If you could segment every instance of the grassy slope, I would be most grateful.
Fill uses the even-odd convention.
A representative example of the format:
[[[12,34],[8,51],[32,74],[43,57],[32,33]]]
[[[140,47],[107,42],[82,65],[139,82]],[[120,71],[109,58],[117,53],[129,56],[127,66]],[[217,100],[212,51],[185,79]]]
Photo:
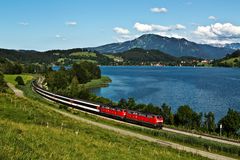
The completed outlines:
[[[84,57],[97,57],[96,54],[97,53],[89,52],[73,52],[75,53],[71,53],[70,56]]]
[[[157,138],[168,141],[174,142],[191,147],[223,155],[239,159],[240,149],[240,147],[232,146],[233,145],[224,144],[207,140],[200,138],[183,135],[165,131],[161,130],[156,130],[138,127],[134,126],[130,126],[125,124],[121,124],[121,123],[108,120],[91,115],[90,115],[80,112],[73,111],[74,114],[77,114],[81,117],[106,124],[109,125],[121,128],[138,133],[139,133]],[[26,96],[36,100],[42,103],[44,103],[53,107],[59,107],[59,105],[54,105],[48,101],[42,99],[42,97],[35,93],[30,89],[29,84],[27,85],[22,88]]]
[[[0,144],[1,148],[0,153],[0,159],[79,159],[170,159],[205,159],[198,156],[164,147],[151,143],[139,140],[134,138],[122,136],[116,133],[101,129],[100,128],[83,123],[64,117],[45,108],[43,103],[32,100],[16,98],[15,96],[0,94]]]
[[[233,61],[237,60],[240,61],[240,57],[235,57],[237,58],[232,58],[225,60],[224,60],[220,62],[224,64],[225,63],[231,66],[235,66],[236,64],[237,63]]]
[[[87,88],[93,88],[106,87],[108,84],[109,82],[110,84],[111,80],[110,78],[106,76],[103,76],[99,79],[91,80],[91,81],[83,85]]]
[[[23,74],[19,74],[11,75],[5,74],[4,77],[5,81],[13,84],[16,85],[17,83],[15,80],[17,76],[21,76],[23,79],[25,84],[28,82],[26,81],[32,80],[33,76],[31,75]]]

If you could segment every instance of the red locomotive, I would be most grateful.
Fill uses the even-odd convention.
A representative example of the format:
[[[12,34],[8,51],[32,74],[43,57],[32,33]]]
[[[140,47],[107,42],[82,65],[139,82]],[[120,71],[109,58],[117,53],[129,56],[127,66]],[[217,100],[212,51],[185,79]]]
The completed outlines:
[[[98,108],[101,114],[107,115],[116,118],[124,119],[131,122],[138,124],[140,124],[153,127],[162,128],[163,122],[163,117],[161,116],[150,114],[144,114],[139,112],[128,110],[123,109],[115,108],[100,106]]]

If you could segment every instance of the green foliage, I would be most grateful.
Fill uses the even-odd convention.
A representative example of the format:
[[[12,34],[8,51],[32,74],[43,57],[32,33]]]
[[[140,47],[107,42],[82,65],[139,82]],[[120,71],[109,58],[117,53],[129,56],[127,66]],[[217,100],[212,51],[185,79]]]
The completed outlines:
[[[231,54],[227,54],[224,58],[217,60],[216,59],[213,63],[214,66],[231,67],[240,67],[240,50],[237,50]]]
[[[179,107],[176,114],[175,115],[174,120],[176,125],[179,125],[184,126],[188,128],[200,128],[201,124],[202,114],[200,113],[194,112],[188,105],[184,105]]]
[[[215,117],[213,112],[208,112],[210,113],[205,113],[204,116],[204,124],[203,122],[204,126],[203,126],[207,131],[211,132],[214,132],[215,130]]]
[[[172,112],[171,111],[171,107],[164,103],[161,107],[160,114],[161,115],[162,115],[164,119],[164,123],[166,124],[173,125],[174,121],[174,116]]]
[[[1,65],[1,69],[4,74],[21,74],[23,70],[22,64],[21,66],[19,63],[9,62],[7,62]]]
[[[240,112],[238,112],[234,110],[229,108],[227,115],[222,118],[219,122],[219,126],[221,123],[223,127],[223,132],[225,132],[228,136],[231,135],[236,135],[238,130],[240,129]]]
[[[16,81],[18,85],[25,85],[25,84],[22,77],[21,76],[17,76],[15,80]]]
[[[78,80],[80,83],[84,83],[88,82],[93,79],[99,79],[101,76],[101,71],[99,67],[95,64],[84,61],[85,62],[82,62],[78,64],[74,63],[72,69],[73,75],[76,75],[78,79]]]
[[[108,85],[111,81],[111,79],[109,77],[105,76],[101,76],[101,78],[99,79],[94,79],[89,82],[88,82],[85,84],[84,85],[87,89],[90,88],[94,88],[107,87]]]
[[[14,75],[5,74],[4,77],[5,81],[9,83],[11,83],[15,85],[18,83],[15,81],[15,80],[17,76],[21,76],[23,79],[25,85],[27,82],[32,80],[33,79],[33,75],[25,74],[12,74]]]
[[[0,72],[0,92],[6,92],[7,88],[8,88],[6,83],[4,79],[4,75]]]
[[[1,57],[3,57],[9,59],[9,60],[18,62],[26,64],[31,64],[35,63],[42,64],[51,64],[53,63],[57,65],[70,65],[81,60],[89,60],[99,63],[97,64],[106,65],[110,64],[114,61],[112,59],[108,57],[97,52],[91,52],[86,49],[76,48],[78,49],[60,50],[50,50],[45,52],[31,51],[32,50],[26,51],[28,50],[21,51],[4,49],[0,49],[0,53]]]
[[[24,73],[33,73],[31,74],[38,73],[46,73],[48,69],[47,65],[45,64],[25,64],[23,70]]]
[[[55,71],[49,72],[46,76],[46,80],[44,81],[46,81],[48,86],[50,90],[55,91],[62,90],[66,89],[69,84],[69,77],[67,76],[65,71],[61,70],[59,71]]]
[[[72,68],[68,70],[66,70],[63,66],[57,71],[51,71],[51,70],[46,74],[46,78],[45,81],[50,91],[60,94],[75,98],[87,99],[91,98],[89,92],[85,86],[83,84],[90,81],[94,79],[97,79],[101,77],[101,72],[99,67],[95,64],[88,62],[85,61],[78,64],[73,64]]]

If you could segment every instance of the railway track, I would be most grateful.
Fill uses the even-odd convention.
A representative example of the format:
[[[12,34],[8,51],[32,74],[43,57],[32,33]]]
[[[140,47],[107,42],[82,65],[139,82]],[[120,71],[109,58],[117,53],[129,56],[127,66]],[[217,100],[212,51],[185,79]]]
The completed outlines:
[[[102,116],[101,114],[100,116],[99,110],[95,108],[99,105],[93,103],[84,101],[82,100],[78,100],[66,97],[49,92],[44,90],[36,84],[32,82],[32,86],[37,93],[46,98],[59,103],[71,106],[72,107],[77,109],[81,109],[81,110],[90,114],[95,114],[93,115],[99,116],[103,118],[116,121],[122,123],[127,123],[128,125],[132,125],[146,128],[145,126],[141,126],[123,121]],[[218,138],[210,136],[197,134],[179,130],[175,129],[167,128],[168,127],[163,127],[162,129],[169,132],[172,132],[189,136],[202,138],[205,139],[217,142],[233,145],[238,146],[240,146],[240,143],[229,140]]]

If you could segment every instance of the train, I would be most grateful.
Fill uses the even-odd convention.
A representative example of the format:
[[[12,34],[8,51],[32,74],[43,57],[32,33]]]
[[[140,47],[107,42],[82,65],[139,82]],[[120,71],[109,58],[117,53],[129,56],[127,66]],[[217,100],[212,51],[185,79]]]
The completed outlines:
[[[153,128],[162,129],[164,120],[162,116],[158,115],[141,113],[141,112],[131,110],[119,108],[115,108],[104,105],[85,101],[86,100],[79,100],[71,98],[56,94],[50,92],[44,89],[37,85],[36,81],[32,81],[32,86],[35,92],[46,98],[59,103],[70,106],[71,107],[89,112],[100,115],[124,121]]]

